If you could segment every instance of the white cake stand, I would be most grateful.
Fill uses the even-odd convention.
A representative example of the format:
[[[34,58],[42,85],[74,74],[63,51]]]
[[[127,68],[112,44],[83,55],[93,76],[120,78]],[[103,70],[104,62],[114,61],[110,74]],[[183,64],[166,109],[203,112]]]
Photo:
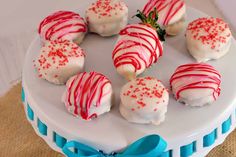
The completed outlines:
[[[88,34],[81,46],[86,50],[86,71],[97,71],[106,75],[112,82],[116,98],[116,103],[110,112],[92,121],[86,122],[74,117],[67,112],[64,105],[61,101],[61,97],[65,89],[65,86],[57,86],[38,78],[33,66],[32,60],[38,55],[40,47],[40,40],[38,36],[32,43],[28,51],[24,64],[22,86],[23,84],[22,97],[27,117],[35,130],[48,144],[52,148],[57,151],[61,152],[61,149],[67,141],[75,140],[107,153],[122,150],[131,143],[144,136],[151,134],[159,134],[168,144],[166,151],[160,157],[186,157],[190,156],[197,157],[205,156],[210,150],[224,141],[227,136],[235,127],[236,74],[234,68],[236,64],[235,60],[236,56],[236,45],[234,39],[229,53],[224,57],[216,61],[207,62],[219,70],[222,75],[222,90],[221,95],[217,101],[210,105],[200,108],[194,108],[183,105],[175,101],[171,94],[165,122],[158,126],[133,124],[128,122],[122,118],[118,111],[119,99],[119,92],[121,87],[126,82],[122,77],[117,74],[112,62],[111,55],[117,36],[107,38],[103,38],[93,34]],[[187,51],[184,37],[184,33],[175,37],[168,37],[164,49],[164,56],[159,59],[158,63],[154,65],[142,75],[148,75],[156,77],[163,81],[164,85],[169,88],[169,79],[177,66],[194,61]],[[206,15],[192,8],[187,8],[187,22]],[[145,2],[144,0],[134,3],[127,1],[130,11],[130,16],[134,15],[137,9],[142,7]],[[130,24],[139,21],[130,18]],[[81,13],[85,12],[85,8],[80,8]]]

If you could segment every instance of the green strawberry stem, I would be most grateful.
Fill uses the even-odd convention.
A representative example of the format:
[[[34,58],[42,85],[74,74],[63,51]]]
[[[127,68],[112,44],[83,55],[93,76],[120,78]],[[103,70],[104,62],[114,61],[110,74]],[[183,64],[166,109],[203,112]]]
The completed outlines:
[[[139,10],[136,11],[139,12],[135,15],[134,16],[138,17],[142,22],[142,23],[152,27],[156,30],[160,40],[163,41],[165,41],[165,36],[166,32],[164,28],[163,30],[157,22],[158,20],[158,13],[155,7],[154,10],[150,12],[147,16],[142,12]]]

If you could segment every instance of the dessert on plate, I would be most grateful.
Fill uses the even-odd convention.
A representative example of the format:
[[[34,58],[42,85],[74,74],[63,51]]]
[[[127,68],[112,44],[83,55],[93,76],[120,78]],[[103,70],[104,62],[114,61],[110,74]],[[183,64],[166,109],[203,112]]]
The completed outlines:
[[[222,57],[229,51],[231,43],[231,39],[232,37],[230,29],[227,23],[225,23],[222,19],[218,18],[210,17],[202,17],[204,18],[199,18],[190,23],[189,24],[186,31],[186,37],[187,47],[190,54],[199,62],[205,62],[209,60],[218,59]]]
[[[210,104],[215,101],[219,97],[220,93],[221,76],[217,70],[212,66],[207,64],[201,63],[196,63],[194,64],[188,64],[182,65],[177,68],[172,76],[171,75],[170,83],[172,91],[177,101],[181,102],[187,105],[194,106],[202,106],[208,104]]]
[[[161,82],[161,81],[153,77],[146,76],[146,77],[137,78],[137,79],[130,81],[122,87],[120,95],[121,100],[120,107],[120,112],[123,117],[130,122],[136,123],[147,124],[151,123],[157,125],[164,121],[166,112],[167,112],[167,107],[169,99],[169,95],[167,90]]]
[[[93,32],[98,34],[102,36],[110,36],[118,34],[122,28],[123,29],[127,24],[128,20],[128,8],[125,3],[121,0],[97,0],[94,4],[93,2],[86,11],[86,18],[90,32]]]
[[[165,31],[161,29],[159,25],[156,23],[158,16],[155,8],[147,17],[140,11],[136,16],[142,20],[142,23],[136,24],[130,24],[120,31],[119,36],[112,54],[112,57],[114,65],[120,75],[124,76],[127,80],[131,80],[136,78],[136,76],[142,73],[154,63],[157,62],[158,58],[162,56],[163,50],[163,45],[161,40],[164,40]]]
[[[233,67],[236,65],[235,58],[236,45],[233,41],[228,54],[222,59],[212,62],[215,67],[202,63],[191,63],[194,59],[184,52],[187,50],[183,43],[186,39],[183,33],[175,37],[164,46],[163,37],[165,32],[158,23],[157,9],[154,8],[147,16],[141,12],[137,15],[143,23],[130,24],[121,30],[118,44],[116,36],[105,38],[88,33],[88,38],[80,46],[86,49],[85,53],[73,40],[61,39],[40,41],[39,36],[33,41],[27,53],[22,75],[22,99],[27,119],[39,136],[43,138],[51,147],[67,156],[84,156],[88,155],[107,157],[130,156],[155,157],[159,156],[172,157],[203,156],[227,137],[227,136],[235,127],[236,74]],[[206,15],[188,6],[188,17],[187,22]],[[143,4],[149,0],[138,1],[124,0],[130,6],[129,12],[134,13],[138,7],[138,3]],[[45,79],[58,84],[66,81],[66,85],[59,86],[48,83]],[[212,103],[213,104],[203,107],[187,107],[179,102],[194,106],[201,106]],[[75,7],[85,12],[85,3]],[[169,79],[173,95],[169,96],[166,86],[169,90]],[[103,74],[111,75],[112,84]],[[171,69],[176,71],[171,78],[169,73]],[[183,65],[177,68],[176,63],[181,64],[190,63],[192,64]],[[114,63],[120,75],[115,72]],[[168,54],[163,53],[163,45]],[[129,81],[123,79],[121,75],[125,76]],[[217,69],[222,73],[222,79]],[[158,79],[163,78],[163,84]],[[111,54],[114,47],[113,59]],[[32,67],[34,59],[35,68]],[[84,72],[82,66],[86,67]],[[160,58],[161,54],[166,55]],[[86,64],[83,63],[86,58]]]
[[[90,120],[97,117],[102,114],[109,112],[112,105],[112,88],[111,83],[107,77],[102,74],[95,72],[84,72],[76,75],[70,78],[66,84],[66,91],[63,96],[62,99],[68,111],[75,116],[85,120]]]
[[[40,51],[38,57],[33,61],[36,69],[40,78],[46,79],[48,81],[55,84],[65,84],[68,79],[72,76],[84,70],[84,65],[85,55],[83,49],[82,49],[76,44],[71,41],[67,40],[52,40],[50,41],[46,41],[43,45]]]
[[[85,21],[79,14],[69,11],[58,11],[54,13],[53,13],[45,18],[40,24],[38,30],[38,32],[40,36],[42,41],[44,42],[48,40],[58,40],[56,39],[69,40],[73,41],[78,44],[82,42],[85,35],[87,31],[87,25]]]
[[[184,0],[149,0],[146,4],[143,9],[143,13],[146,15],[148,15],[155,7],[157,10],[159,15],[158,24],[160,24],[165,27],[167,35],[176,35],[182,31],[185,25],[186,7]]]

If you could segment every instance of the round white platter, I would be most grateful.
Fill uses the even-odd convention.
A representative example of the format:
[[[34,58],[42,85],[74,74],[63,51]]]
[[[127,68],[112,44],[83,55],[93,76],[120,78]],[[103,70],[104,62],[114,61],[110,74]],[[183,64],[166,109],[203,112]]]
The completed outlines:
[[[118,108],[120,100],[119,95],[120,89],[127,82],[116,71],[113,65],[112,56],[111,58],[113,48],[118,36],[104,38],[94,34],[88,34],[81,46],[86,52],[85,71],[96,71],[104,74],[111,80],[115,94],[116,102],[110,112],[99,117],[91,121],[84,121],[74,117],[68,113],[61,99],[65,86],[57,86],[39,78],[33,66],[33,61],[38,54],[41,46],[39,36],[34,40],[31,45],[26,56],[23,71],[23,80],[22,78],[23,91],[22,98],[25,105],[25,110],[28,118],[37,133],[54,149],[61,152],[61,147],[66,141],[75,140],[108,153],[122,150],[133,142],[142,137],[151,134],[159,134],[168,144],[166,151],[162,156],[169,157],[183,157],[192,156],[199,157],[204,156],[215,146],[223,142],[226,137],[235,127],[236,74],[234,68],[236,64],[235,60],[236,56],[236,45],[235,40],[231,39],[233,43],[228,54],[224,57],[216,61],[207,62],[214,66],[222,74],[221,94],[218,100],[212,104],[201,108],[191,107],[178,103],[170,92],[170,99],[165,122],[158,126],[152,125],[143,125],[130,123],[123,119],[119,112]],[[165,86],[169,88],[169,79],[176,67],[182,64],[196,62],[188,53],[186,48],[184,32],[175,37],[167,37],[164,46],[164,51],[163,55],[156,64],[146,71],[140,76],[151,76],[156,77],[161,80]],[[146,0],[139,0],[138,4],[130,0],[126,0],[129,10],[129,23],[138,23],[139,19],[132,19],[131,16],[135,14],[137,9],[142,9]],[[187,7],[187,23],[199,17],[208,16],[197,10]],[[83,15],[86,8],[78,6],[77,12]]]

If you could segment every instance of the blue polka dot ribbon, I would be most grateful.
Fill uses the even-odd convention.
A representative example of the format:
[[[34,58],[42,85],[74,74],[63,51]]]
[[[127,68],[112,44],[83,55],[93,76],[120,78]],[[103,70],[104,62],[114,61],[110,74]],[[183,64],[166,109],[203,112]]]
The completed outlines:
[[[114,152],[116,153],[106,154],[101,151],[99,151],[89,146],[76,141],[70,141],[65,144],[62,150],[68,157],[156,157],[162,154],[165,150],[167,146],[167,143],[158,135],[148,135],[138,140],[130,145],[123,151],[119,153]]]

